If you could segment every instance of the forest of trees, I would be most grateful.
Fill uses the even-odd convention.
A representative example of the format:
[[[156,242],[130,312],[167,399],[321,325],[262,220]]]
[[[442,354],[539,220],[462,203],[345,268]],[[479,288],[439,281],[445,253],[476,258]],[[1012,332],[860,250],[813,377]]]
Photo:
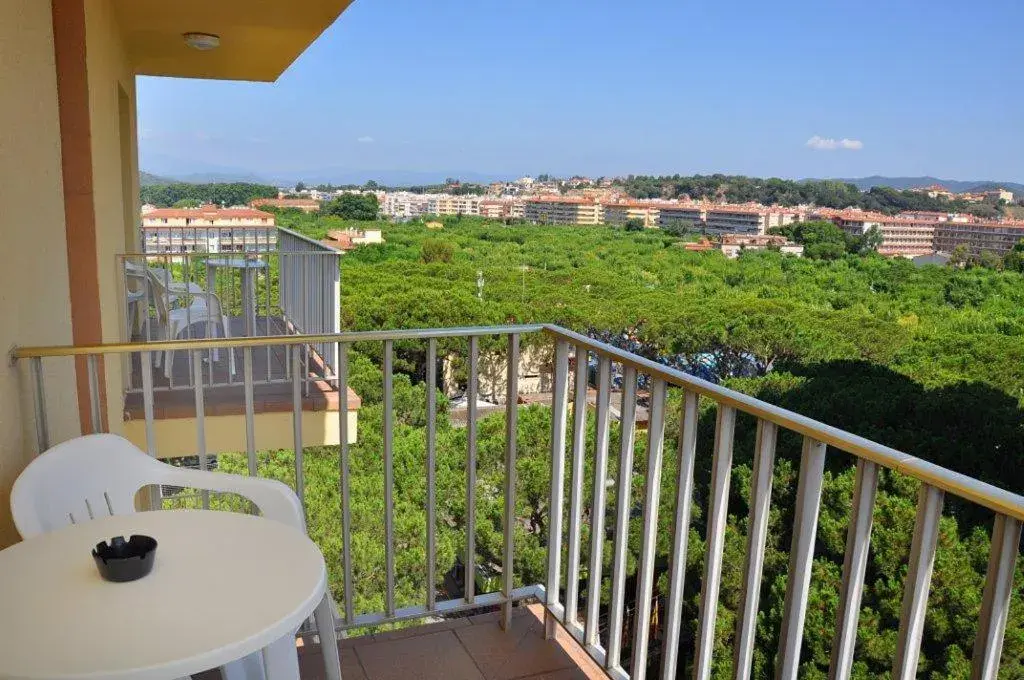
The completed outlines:
[[[652,359],[716,356],[718,382],[1017,493],[1024,491],[1024,418],[1024,279],[1018,272],[914,266],[907,261],[847,253],[816,260],[749,251],[733,262],[716,253],[687,253],[678,237],[653,230],[512,226],[452,216],[439,231],[418,222],[383,225],[386,244],[360,248],[343,257],[343,327],[354,330],[550,322],[585,332],[632,333]],[[919,678],[968,678],[993,514],[947,497],[934,573]],[[395,342],[394,447],[398,607],[422,603],[425,590],[425,342]],[[352,348],[349,383],[361,397],[358,443],[351,447],[353,534],[356,611],[381,611],[384,591],[381,344],[359,342]],[[885,678],[891,669],[915,513],[917,482],[895,473],[884,473],[879,491],[859,630],[855,678]],[[801,678],[827,678],[853,483],[853,457],[829,451],[802,656]],[[549,490],[550,410],[540,405],[519,409],[515,585],[544,581]],[[772,678],[786,584],[800,446],[798,436],[785,432],[778,443],[759,618],[754,678]],[[729,678],[746,534],[756,422],[744,415],[738,420],[712,678]],[[438,583],[464,550],[466,429],[451,426],[441,394],[437,425]],[[310,532],[326,553],[334,595],[341,600],[341,535],[337,446],[306,449],[304,473]],[[690,677],[702,570],[715,406],[702,401],[693,517],[687,559],[680,675]],[[493,568],[501,565],[504,417],[500,413],[479,423],[477,536],[478,564]],[[672,519],[680,393],[671,391],[657,549],[657,625],[662,625]],[[1019,562],[1000,678],[1024,678],[1024,575]],[[294,483],[294,456],[289,450],[260,452],[260,473]],[[639,508],[646,459],[643,433],[636,439],[633,502]],[[290,226],[314,235],[340,219],[289,215]],[[636,569],[641,519],[632,514],[628,565]],[[730,357],[753,357],[757,370],[740,378],[728,369]],[[523,345],[549,357],[551,340],[538,334],[523,336]],[[609,515],[603,600],[608,601],[613,517]],[[220,455],[220,469],[245,471],[245,455]],[[465,353],[465,341],[441,340],[441,355]],[[582,562],[587,564],[590,500],[587,493]],[[617,470],[618,428],[613,425],[610,470]],[[652,635],[651,664],[659,660],[659,635]],[[484,338],[482,352],[500,351],[499,342]],[[478,271],[484,279],[482,300],[477,297]],[[593,450],[593,422],[588,425],[588,452]],[[593,474],[588,457],[583,488]]]
[[[942,198],[930,198],[927,194],[878,186],[862,193],[855,185],[833,180],[812,180],[798,181],[775,178],[766,179],[715,174],[708,176],[630,176],[622,183],[629,195],[638,198],[680,198],[722,200],[733,203],[755,202],[791,206],[802,204],[811,204],[821,207],[841,208],[854,207],[891,214],[907,210],[965,212],[987,218],[995,218],[1001,214],[1000,207],[993,203],[970,203]]]
[[[140,190],[141,203],[164,207],[194,205],[210,203],[220,206],[244,205],[256,198],[276,198],[279,192],[275,186],[240,182],[236,183],[209,183],[203,184],[176,182],[172,183],[143,185]]]

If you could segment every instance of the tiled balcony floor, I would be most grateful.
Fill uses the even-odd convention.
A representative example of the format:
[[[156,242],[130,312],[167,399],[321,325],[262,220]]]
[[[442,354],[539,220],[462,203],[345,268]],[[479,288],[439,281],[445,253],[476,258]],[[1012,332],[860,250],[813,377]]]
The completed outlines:
[[[515,608],[511,630],[507,632],[499,628],[497,611],[369,636],[345,639],[339,643],[343,680],[516,680],[522,678],[542,680],[601,679],[608,678],[567,633],[558,626],[555,640],[544,640],[543,607],[538,604]],[[322,654],[318,645],[299,648],[301,680],[320,680],[325,678]],[[194,676],[197,680],[216,680],[220,673],[213,671]]]

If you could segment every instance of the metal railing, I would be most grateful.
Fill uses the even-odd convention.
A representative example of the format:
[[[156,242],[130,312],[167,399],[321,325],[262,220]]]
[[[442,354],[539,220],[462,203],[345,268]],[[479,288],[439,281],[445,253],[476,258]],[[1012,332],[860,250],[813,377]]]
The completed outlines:
[[[280,306],[283,317],[293,332],[314,335],[341,332],[341,288],[340,251],[290,230],[279,228],[277,245],[280,258]],[[335,343],[315,343],[314,349],[330,372],[334,372],[337,365],[337,354]]]
[[[668,565],[667,611],[661,636],[660,677],[677,678],[688,533],[692,509],[700,398],[710,399],[717,407],[707,514],[706,547],[693,661],[696,680],[710,678],[720,587],[737,414],[744,413],[757,419],[749,522],[734,645],[734,678],[750,677],[777,440],[787,430],[803,436],[787,584],[773,677],[794,680],[798,673],[827,450],[853,455],[856,473],[829,678],[850,678],[880,469],[887,468],[921,481],[892,677],[907,680],[916,676],[944,496],[949,494],[995,512],[991,548],[972,660],[972,678],[997,678],[1024,515],[1023,497],[732,390],[707,382],[580,334],[554,326],[517,326],[385,331],[144,344],[16,348],[12,358],[30,361],[39,451],[50,447],[42,360],[52,357],[87,356],[94,431],[101,426],[96,362],[99,355],[140,354],[145,367],[150,353],[172,348],[199,353],[215,348],[242,350],[244,358],[246,445],[249,475],[257,475],[251,367],[252,351],[273,343],[289,345],[294,362],[301,363],[301,344],[332,343],[337,345],[340,443],[339,452],[343,577],[341,630],[501,605],[503,626],[510,626],[512,602],[535,596],[545,604],[549,637],[560,623],[613,678],[642,680],[648,673],[657,534],[669,389],[681,390],[672,536]],[[471,411],[476,400],[476,370],[480,339],[492,336],[504,338],[507,355],[507,385],[501,590],[478,595],[469,577],[461,599],[436,600],[436,369],[439,339],[464,338],[467,344],[467,395]],[[355,612],[352,563],[347,391],[349,347],[355,342],[382,344],[385,589],[383,612]],[[540,331],[554,341],[550,484],[546,581],[541,584],[513,588],[516,469],[517,381],[521,337]],[[395,343],[423,342],[426,350],[425,510],[426,580],[423,604],[398,608],[395,601],[393,372]],[[649,390],[646,470],[642,491],[642,528],[632,607],[633,632],[625,631],[628,524],[632,509],[633,448],[638,375],[647,375]],[[611,596],[606,615],[601,613],[601,594],[610,439],[612,375],[621,372],[623,396],[612,546]],[[472,411],[467,436],[465,551],[467,574],[476,566],[475,533],[477,429]],[[592,355],[598,361],[592,488],[586,489],[588,363]],[[292,372],[296,491],[304,501],[300,391],[301,371]],[[204,436],[203,382],[195,381],[197,453],[201,469],[209,465]],[[159,454],[154,428],[152,378],[143,372],[148,453]],[[584,611],[580,620],[581,540],[586,520],[591,522]],[[630,663],[623,665],[623,641],[632,635]],[[601,643],[601,619],[607,617],[607,643]],[[569,481],[568,519],[564,517],[565,482]],[[574,353],[575,375],[570,383],[570,355]],[[568,481],[566,475],[567,447],[571,457]],[[582,512],[589,496],[589,521]],[[570,392],[574,415],[569,425]]]

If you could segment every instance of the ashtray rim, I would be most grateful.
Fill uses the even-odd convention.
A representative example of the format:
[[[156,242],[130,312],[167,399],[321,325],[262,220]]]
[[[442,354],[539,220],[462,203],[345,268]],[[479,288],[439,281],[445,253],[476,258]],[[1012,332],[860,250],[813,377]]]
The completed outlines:
[[[102,541],[96,544],[92,551],[92,556],[106,564],[113,562],[123,562],[128,560],[137,559],[144,560],[157,549],[158,543],[156,539],[150,536],[141,534],[132,534],[126,541],[123,535],[113,537],[108,541]],[[118,555],[110,554],[114,549],[116,539],[121,539],[130,551],[126,554]]]

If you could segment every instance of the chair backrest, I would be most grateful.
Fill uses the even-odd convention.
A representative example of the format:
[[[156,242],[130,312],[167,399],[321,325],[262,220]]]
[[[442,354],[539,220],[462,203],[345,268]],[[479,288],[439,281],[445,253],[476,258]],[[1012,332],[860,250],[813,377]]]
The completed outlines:
[[[166,270],[155,270],[150,267],[147,272],[151,287],[153,300],[157,315],[157,319],[162,323],[166,323],[169,315],[170,305],[170,293],[168,287],[170,283],[169,274]]]
[[[289,486],[279,481],[182,468],[163,463],[151,457],[120,436],[109,434],[93,434],[69,440],[49,449],[30,463],[16,480],[11,493],[11,508],[15,525],[22,537],[26,538],[97,517],[135,512],[135,496],[142,487],[154,484],[170,485],[237,494],[253,502],[265,517],[305,530],[301,503]]]

